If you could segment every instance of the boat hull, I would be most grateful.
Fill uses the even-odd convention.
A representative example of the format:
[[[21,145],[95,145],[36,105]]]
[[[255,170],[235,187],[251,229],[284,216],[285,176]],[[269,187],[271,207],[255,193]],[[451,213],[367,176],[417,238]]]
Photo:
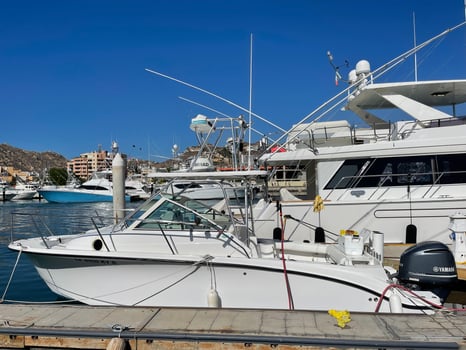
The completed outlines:
[[[32,191],[28,191],[24,190],[26,191],[17,191],[12,200],[30,200],[34,198],[37,194],[37,192],[36,190]]]
[[[80,255],[75,252],[73,256],[28,252],[26,248],[23,252],[31,259],[39,274],[51,290],[59,295],[91,305],[159,306],[178,307],[207,307],[281,309],[289,309],[292,304],[294,309],[309,310],[323,310],[336,309],[365,312],[375,312],[382,292],[387,285],[386,279],[379,268],[371,265],[358,270],[351,266],[324,264],[306,264],[294,261],[287,261],[287,275],[283,271],[283,262],[279,260],[255,259],[217,258],[207,262],[204,257],[184,256],[186,257],[162,256],[151,258],[142,256],[138,258],[109,256],[111,252],[97,256]],[[389,299],[385,297],[378,311],[390,312]],[[404,312],[421,312],[414,307],[414,301],[412,305],[405,305]],[[287,293],[286,278],[289,282],[290,294]],[[368,274],[372,276],[368,284]]]
[[[45,198],[48,202],[57,203],[75,203],[98,202],[113,202],[113,195],[110,193],[101,193],[90,191],[71,189],[66,190],[66,189],[61,190],[59,189],[48,189],[44,190],[40,190],[38,191],[41,197]],[[125,196],[125,201],[129,202],[131,198],[129,196]]]

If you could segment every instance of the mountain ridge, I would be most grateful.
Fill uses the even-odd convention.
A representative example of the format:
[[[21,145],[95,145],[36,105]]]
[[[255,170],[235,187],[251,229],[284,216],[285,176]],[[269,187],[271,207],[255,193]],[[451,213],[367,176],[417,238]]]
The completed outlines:
[[[58,168],[66,168],[68,159],[56,152],[50,151],[39,152],[26,150],[3,143],[4,144],[0,144],[0,167],[12,167],[17,170],[40,173],[43,169]]]

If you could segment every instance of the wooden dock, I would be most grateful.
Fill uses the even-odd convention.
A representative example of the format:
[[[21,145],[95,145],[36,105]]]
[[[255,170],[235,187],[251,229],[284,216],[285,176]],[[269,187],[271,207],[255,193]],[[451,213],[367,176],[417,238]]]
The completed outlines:
[[[0,304],[0,349],[136,349],[140,350],[159,349],[261,349],[386,349],[466,349],[466,312],[440,312],[434,315],[379,314],[351,313],[351,321],[343,328],[339,327],[335,319],[326,312],[266,310],[219,309],[112,307],[94,307],[78,305],[55,305],[51,306],[31,305]]]

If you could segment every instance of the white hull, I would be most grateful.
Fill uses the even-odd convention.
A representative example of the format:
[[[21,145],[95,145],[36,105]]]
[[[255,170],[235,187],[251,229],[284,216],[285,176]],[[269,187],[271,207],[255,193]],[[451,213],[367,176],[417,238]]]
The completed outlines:
[[[204,258],[189,256],[147,258],[143,254],[140,259],[119,257],[49,256],[29,254],[39,273],[51,290],[60,295],[92,305],[165,306],[192,307],[204,307],[213,306],[208,297],[213,286],[212,277],[221,301],[221,307],[236,308],[286,309],[290,308],[282,263],[280,260],[216,258],[210,264],[198,263]],[[294,309],[315,310],[343,309],[352,311],[375,312],[382,289],[386,286],[386,277],[379,268],[367,265],[365,269],[355,270],[353,267],[323,264],[308,264],[300,262],[287,261],[287,268]],[[381,304],[379,311],[390,312],[388,297]],[[379,274],[379,279],[371,278],[372,285],[367,284],[367,274],[374,275]],[[405,313],[410,311],[409,305],[406,305]]]
[[[29,200],[34,198],[39,193],[35,190],[30,190],[32,191],[26,190],[18,190],[14,191],[16,192],[15,196],[11,199],[14,200]]]

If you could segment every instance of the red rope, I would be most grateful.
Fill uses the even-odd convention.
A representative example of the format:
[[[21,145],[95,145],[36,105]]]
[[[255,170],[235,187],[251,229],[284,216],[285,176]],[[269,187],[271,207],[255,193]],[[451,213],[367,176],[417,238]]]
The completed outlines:
[[[437,304],[430,301],[409,289],[401,285],[397,284],[390,284],[384,289],[378,302],[375,309],[375,312],[379,312],[380,307],[383,300],[387,291],[393,288],[395,289],[399,289],[409,293],[423,302],[433,307],[434,308],[441,310],[450,311],[459,311],[466,312],[466,308],[447,308],[442,305]]]
[[[294,308],[294,304],[292,296],[291,289],[287,272],[286,262],[284,254],[284,226],[281,203],[280,205],[279,203],[279,212],[281,228],[281,258],[283,265],[283,269],[287,291],[289,308],[291,310],[295,309]]]

